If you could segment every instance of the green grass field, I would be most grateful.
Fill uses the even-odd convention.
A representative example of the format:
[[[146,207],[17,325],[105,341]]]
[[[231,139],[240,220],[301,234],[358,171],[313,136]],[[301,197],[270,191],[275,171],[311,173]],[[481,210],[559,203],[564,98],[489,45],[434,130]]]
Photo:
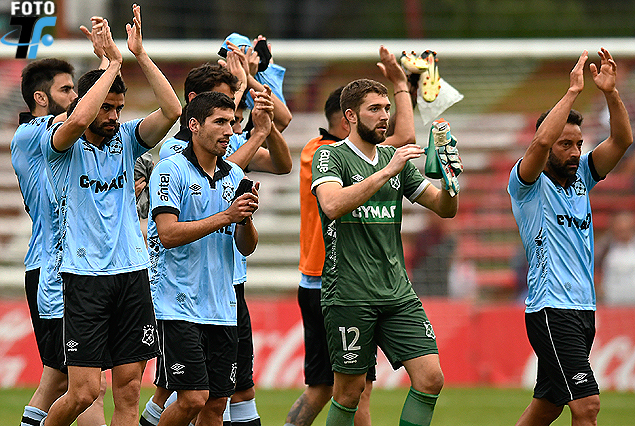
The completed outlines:
[[[474,388],[448,388],[443,390],[434,414],[433,425],[470,426],[484,426],[513,425],[531,399],[531,391],[512,389]],[[635,394],[631,393],[603,392],[601,396],[602,407],[598,420],[598,424],[614,426],[635,426]],[[257,390],[258,409],[262,419],[262,426],[283,426],[287,411],[302,390],[290,389],[286,390]],[[397,425],[402,405],[407,392],[406,388],[394,390],[374,390],[371,399],[371,413],[373,425]],[[33,389],[0,389],[0,425],[18,426],[21,418],[23,407],[32,395]],[[564,412],[554,425],[561,426],[570,425],[570,415],[566,407]],[[108,420],[112,412],[112,396],[106,395],[106,415]],[[142,406],[152,394],[152,388],[144,388],[141,395]],[[326,408],[314,423],[317,426],[324,425],[326,417]]]

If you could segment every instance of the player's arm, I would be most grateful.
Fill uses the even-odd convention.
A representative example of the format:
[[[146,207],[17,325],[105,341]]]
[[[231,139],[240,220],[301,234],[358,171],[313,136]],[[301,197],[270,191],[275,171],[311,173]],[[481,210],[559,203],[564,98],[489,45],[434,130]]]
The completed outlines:
[[[257,72],[259,60],[258,54],[254,51],[253,46],[248,48],[246,53],[242,51],[239,47],[228,41],[227,45],[231,51],[235,52],[240,59],[246,72],[247,82],[247,88],[260,92],[265,91],[265,86],[254,78]],[[272,93],[271,96],[274,106],[274,114],[273,118],[274,124],[281,133],[288,126],[293,116],[285,103]],[[259,35],[259,39],[254,40],[254,44],[259,40],[265,38]]]
[[[394,55],[387,50],[384,46],[380,46],[380,62],[376,64],[380,69],[385,77],[393,84],[395,106],[394,121],[391,125],[394,125],[394,131],[391,136],[387,137],[383,144],[391,145],[397,147],[416,142],[414,123],[413,107],[409,90],[407,78],[403,69],[398,63]]]
[[[93,37],[93,32],[88,30],[85,26],[81,25],[80,29],[92,44],[95,55],[100,59],[100,64],[98,69],[106,69],[108,65],[109,61],[104,54],[103,46],[102,46],[98,37]],[[103,17],[97,16],[91,17],[91,22],[93,27],[97,24],[103,22]]]
[[[550,150],[562,132],[566,123],[569,113],[575,100],[584,87],[584,82],[583,71],[585,63],[588,58],[588,52],[585,50],[570,73],[570,86],[566,93],[552,109],[538,128],[530,145],[526,151],[522,161],[519,167],[519,176],[524,182],[531,183],[535,182],[545,168]]]
[[[458,194],[452,197],[447,190],[437,188],[430,183],[423,192],[415,201],[417,203],[429,209],[442,218],[451,218],[455,216],[458,211]]]
[[[172,126],[180,116],[182,108],[179,100],[170,83],[153,61],[149,58],[142,44],[140,6],[134,4],[133,9],[133,24],[126,24],[126,29],[128,36],[128,48],[135,56],[159,104],[159,109],[147,116],[139,125],[139,134],[141,138],[148,147],[153,147],[165,136]]]
[[[244,223],[238,222],[236,226],[235,235],[235,242],[238,250],[243,256],[247,256],[255,251],[258,241],[258,233],[254,225],[252,217],[253,212],[258,208],[258,190],[261,182],[255,182],[254,186],[250,195],[252,196],[250,203],[250,208],[253,208],[250,215],[246,219]]]
[[[203,219],[192,221],[180,222],[176,214],[168,212],[161,212],[154,216],[158,234],[163,246],[168,249],[188,244],[234,223],[238,223],[244,219],[250,217],[257,208],[258,204],[258,197],[252,193],[247,193],[239,197],[232,203],[228,209]]]
[[[275,125],[272,125],[270,133],[266,140],[267,144],[267,149],[260,147],[253,157],[249,165],[250,170],[270,173],[275,174],[289,174],[292,168],[292,159],[290,151],[285,139]]]
[[[53,147],[58,151],[64,151],[70,148],[96,118],[104,100],[108,94],[111,86],[121,67],[122,62],[122,58],[121,54],[113,40],[107,20],[104,20],[93,27],[93,32],[97,37],[101,38],[101,42],[104,47],[104,54],[109,60],[108,66],[104,72],[100,77],[84,96],[80,99],[72,113],[57,130],[53,136],[52,141]]]
[[[610,118],[610,134],[608,138],[597,146],[593,151],[593,162],[597,172],[600,177],[604,177],[613,169],[629,147],[633,141],[633,136],[628,113],[615,86],[617,65],[607,50],[603,48],[598,52],[601,59],[600,69],[594,64],[589,64],[595,84],[604,94],[609,112]]]
[[[382,169],[376,172],[362,181],[356,184],[344,187],[339,182],[331,181],[326,181],[320,184],[314,189],[320,206],[323,211],[329,219],[335,220],[352,211],[367,201],[391,178],[401,172],[408,160],[420,157],[423,151],[418,145],[407,145],[397,149],[390,162]]]
[[[254,108],[251,113],[252,120],[254,127],[250,133],[249,139],[239,148],[226,159],[236,164],[244,170],[250,165],[254,156],[261,148],[272,128],[272,120],[271,116],[273,109],[273,104],[270,97],[270,89],[263,92],[259,92],[251,91],[252,98],[254,99]]]

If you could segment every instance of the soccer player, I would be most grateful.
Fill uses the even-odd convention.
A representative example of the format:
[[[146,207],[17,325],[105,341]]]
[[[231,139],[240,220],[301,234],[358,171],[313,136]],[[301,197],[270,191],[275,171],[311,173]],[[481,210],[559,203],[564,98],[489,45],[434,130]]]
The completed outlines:
[[[442,217],[454,217],[458,207],[458,196],[451,197],[445,186],[441,191],[430,184],[409,160],[419,158],[424,151],[418,145],[409,144],[396,148],[379,144],[384,141],[389,118],[390,104],[385,86],[373,80],[361,79],[350,83],[341,91],[340,106],[351,127],[350,135],[344,141],[320,147],[312,159],[312,190],[317,196],[326,254],[322,276],[322,304],[330,356],[334,375],[332,403],[327,418],[327,425],[351,425],[365,384],[366,371],[375,361],[375,343],[381,348],[394,368],[404,366],[411,380],[411,387],[401,415],[401,424],[429,425],[443,381],[434,331],[406,275],[400,233],[402,196],[427,208]]]
[[[24,200],[26,210],[32,221],[32,233],[25,259],[25,289],[38,349],[43,365],[43,371],[39,385],[23,413],[22,426],[37,425],[46,415],[51,404],[66,391],[67,381],[63,359],[61,331],[62,299],[61,286],[57,292],[52,288],[53,282],[47,276],[45,257],[43,251],[48,249],[45,230],[47,220],[51,219],[43,202],[46,195],[42,189],[45,184],[44,160],[40,147],[40,138],[52,124],[56,115],[63,114],[70,103],[77,97],[72,79],[74,70],[71,64],[63,60],[51,58],[32,62],[23,69],[21,87],[24,100],[29,108],[29,112],[20,114],[20,124],[11,143],[12,162]],[[102,407],[97,403],[78,419],[79,425],[103,425],[105,421]],[[38,300],[43,301],[37,290],[44,291],[51,297],[48,304],[40,303],[42,310],[38,308]]]
[[[280,132],[272,123],[272,114],[274,110],[270,90],[266,89],[262,92],[251,91],[254,102],[254,108],[251,113],[251,121],[254,127],[248,132],[243,132],[240,126],[246,104],[242,100],[238,102],[235,112],[234,133],[230,138],[230,142],[225,154],[225,158],[244,169],[280,174],[291,172],[292,162],[289,148]],[[234,282],[237,295],[239,346],[236,379],[236,393],[232,398],[233,403],[230,408],[233,412],[232,422],[258,426],[260,420],[255,403],[255,394],[253,378],[253,343],[250,317],[244,294],[244,285],[246,281],[246,259],[241,253],[236,253]],[[186,105],[183,111],[187,111],[188,105],[198,94],[208,91],[220,92],[232,97],[241,95],[246,73],[234,52],[230,51],[227,56],[227,67],[216,64],[204,64],[191,70],[185,80]],[[148,402],[139,420],[140,426],[150,426],[158,424],[159,419],[169,397],[172,392],[157,386],[155,393]],[[187,145],[191,132],[182,119],[180,131],[173,137],[164,142],[159,153],[161,159],[182,151]],[[266,140],[267,149],[261,147]]]
[[[112,423],[116,425],[136,425],[141,377],[147,360],[158,355],[154,314],[147,273],[148,259],[135,208],[133,169],[135,159],[157,143],[169,130],[180,114],[180,103],[170,84],[146,53],[142,45],[140,6],[133,5],[133,24],[126,26],[129,50],[134,54],[159,103],[159,109],[144,118],[120,124],[118,119],[124,104],[126,88],[119,74],[122,58],[113,40],[106,20],[93,27],[94,35],[101,39],[109,64],[106,69],[87,72],[78,82],[79,101],[65,122],[51,127],[41,142],[52,187],[62,209],[60,216],[63,255],[60,269],[64,283],[64,340],[69,382],[67,392],[53,404],[43,424],[47,426],[70,425],[76,417],[90,405],[99,393],[103,353],[109,354],[112,361],[112,383],[115,406]]]
[[[582,154],[581,114],[571,108],[584,86],[583,70],[589,54],[584,51],[570,74],[570,84],[566,93],[552,109],[541,115],[537,122],[535,135],[525,154],[512,169],[509,180],[508,191],[511,197],[513,214],[517,222],[529,265],[525,318],[528,338],[538,358],[538,370],[533,399],[516,425],[549,425],[559,417],[565,404],[570,408],[573,426],[595,425],[600,407],[599,389],[589,362],[589,355],[595,335],[594,245],[592,217],[588,192],[613,169],[633,141],[628,114],[615,86],[617,67],[609,52],[603,48],[598,52],[601,59],[600,67],[592,63],[589,68],[595,85],[604,94],[610,115],[610,136],[590,152]]]
[[[197,415],[200,424],[221,425],[228,397],[234,393],[238,342],[237,328],[236,294],[233,288],[234,244],[242,255],[249,255],[255,250],[258,236],[250,216],[258,207],[257,188],[235,198],[235,193],[244,174],[241,168],[223,158],[233,131],[234,103],[227,95],[217,92],[204,92],[193,99],[186,110],[191,136],[188,146],[181,152],[159,162],[151,178],[151,215],[149,219],[148,238],[151,255],[151,280],[159,327],[162,355],[158,362],[156,384],[160,388],[178,392],[177,399],[162,412],[158,425],[186,424]]]
[[[309,426],[332,396],[333,376],[329,359],[324,320],[320,303],[321,277],[325,253],[316,198],[311,192],[311,166],[314,153],[320,146],[334,143],[347,137],[351,129],[340,107],[340,97],[343,86],[330,93],[324,108],[329,130],[320,129],[320,136],[309,141],[301,152],[300,179],[301,223],[300,234],[300,263],[299,268],[302,274],[298,290],[298,300],[301,310],[304,328],[305,361],[304,366],[306,389],[293,405],[286,418],[286,425]],[[396,112],[391,118],[394,124],[398,118],[397,135],[386,138],[385,144],[405,144],[415,141],[414,127],[407,124],[412,122],[412,109],[405,95],[408,91],[407,77],[393,55],[385,49],[380,49],[380,68],[386,77],[393,83],[395,96]],[[370,425],[370,412],[369,407],[372,382],[375,378],[374,364],[367,377],[365,390],[362,394],[358,410],[355,415],[356,426]]]

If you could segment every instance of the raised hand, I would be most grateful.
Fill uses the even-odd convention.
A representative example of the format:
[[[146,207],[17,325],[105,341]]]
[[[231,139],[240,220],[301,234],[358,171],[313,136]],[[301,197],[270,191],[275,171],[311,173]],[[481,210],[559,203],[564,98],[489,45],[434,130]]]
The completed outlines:
[[[570,73],[570,90],[579,93],[583,90],[584,86],[584,78],[583,74],[584,66],[588,58],[588,51],[584,50],[578,60],[576,64]]]
[[[407,83],[407,78],[403,69],[399,64],[396,59],[394,54],[390,53],[386,47],[380,45],[380,62],[377,63],[377,65],[380,69],[383,75],[394,84],[402,83]]]
[[[385,166],[385,170],[389,173],[391,177],[396,175],[402,171],[407,161],[418,158],[425,152],[420,146],[413,144],[409,144],[401,147],[397,148],[389,164]]]
[[[111,62],[122,62],[122,57],[121,53],[113,40],[108,22],[105,18],[102,22],[94,26],[92,32],[93,36],[97,36],[98,42],[103,46],[104,56]]]
[[[601,59],[599,71],[595,63],[591,63],[589,67],[591,71],[593,79],[597,87],[604,92],[612,92],[615,88],[617,66],[610,53],[602,47],[598,53]]]
[[[127,42],[128,48],[133,55],[138,56],[144,52],[142,41],[141,24],[141,17],[140,6],[136,4],[132,4],[133,18],[133,24],[127,23],[126,26],[126,30],[128,38]]]
[[[90,18],[92,27],[90,31],[84,26],[80,26],[80,29],[91,43],[92,43],[95,55],[101,60],[104,56],[104,52],[103,45],[100,43],[101,39],[94,34],[94,29],[96,25],[103,23],[104,17],[94,16]]]

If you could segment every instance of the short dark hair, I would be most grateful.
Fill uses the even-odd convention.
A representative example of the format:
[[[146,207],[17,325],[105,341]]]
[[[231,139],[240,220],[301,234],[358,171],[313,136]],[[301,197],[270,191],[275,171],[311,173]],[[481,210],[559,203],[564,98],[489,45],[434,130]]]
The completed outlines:
[[[35,111],[36,104],[33,96],[36,91],[44,91],[50,98],[50,89],[53,83],[55,76],[62,73],[67,74],[74,75],[74,67],[68,62],[64,60],[53,58],[47,58],[31,62],[22,69],[21,91],[23,98],[28,107],[31,112]]]
[[[230,97],[223,93],[208,91],[199,94],[188,104],[186,109],[187,117],[188,124],[191,118],[195,118],[199,123],[203,123],[207,117],[211,116],[215,109],[228,109],[234,111],[235,103]]]
[[[84,96],[103,74],[106,71],[102,69],[96,69],[87,72],[80,77],[78,81],[77,88],[78,97],[80,98]],[[127,88],[120,74],[118,74],[115,78],[110,88],[109,93],[124,94],[127,92]]]
[[[343,112],[340,106],[340,99],[342,91],[344,88],[344,86],[340,86],[332,92],[330,94],[325,102],[324,111],[327,120],[330,126],[333,117],[337,114]]]
[[[581,126],[583,121],[583,117],[581,113],[575,109],[571,109],[567,118],[566,123]],[[536,122],[536,130],[538,129],[544,120],[551,111],[553,109],[549,109],[549,110],[542,113]]]
[[[365,97],[368,93],[376,93],[383,96],[388,96],[387,88],[381,83],[370,79],[358,79],[347,84],[343,89],[340,98],[340,106],[343,113],[349,109],[353,110],[357,114],[359,114],[360,109]]]
[[[217,64],[206,63],[198,67],[191,69],[187,76],[184,85],[184,95],[186,103],[189,103],[188,94],[192,92],[198,94],[212,90],[217,86],[223,83],[227,84],[234,93],[240,88],[240,83],[237,77],[232,74],[227,68]]]

